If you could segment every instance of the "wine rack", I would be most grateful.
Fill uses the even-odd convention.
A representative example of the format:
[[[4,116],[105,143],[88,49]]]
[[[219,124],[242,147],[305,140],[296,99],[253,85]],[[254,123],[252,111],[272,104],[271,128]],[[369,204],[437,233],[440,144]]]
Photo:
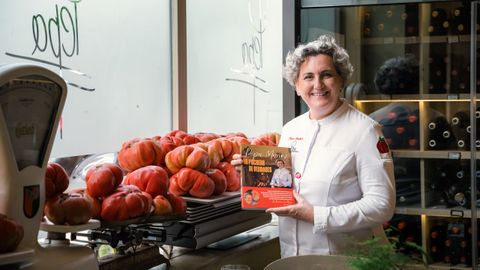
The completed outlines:
[[[430,269],[479,269],[480,261],[476,261],[480,254],[472,250],[480,250],[480,241],[473,241],[472,230],[472,217],[480,217],[479,205],[471,203],[472,192],[480,198],[480,190],[471,190],[471,183],[480,178],[480,162],[472,159],[480,148],[480,106],[475,109],[471,104],[480,101],[480,73],[471,73],[471,59],[478,59],[480,53],[471,54],[471,43],[480,43],[480,26],[478,17],[472,28],[471,14],[480,4],[469,1],[437,1],[391,4],[379,5],[374,1],[369,5],[367,0],[363,5],[341,5],[333,6],[318,2],[318,8],[312,8],[312,1],[305,1],[309,3],[309,9],[301,10],[300,41],[314,40],[311,29],[326,27],[326,33],[334,33],[349,53],[355,69],[352,81],[345,90],[346,100],[381,124],[394,159],[397,197],[396,214],[389,223],[395,227],[408,227],[398,235],[422,246],[428,255]],[[329,23],[315,22],[313,18],[320,18],[336,13],[335,21],[343,26],[328,28]],[[413,257],[420,256],[413,251],[407,251]],[[472,94],[472,87],[478,91]]]

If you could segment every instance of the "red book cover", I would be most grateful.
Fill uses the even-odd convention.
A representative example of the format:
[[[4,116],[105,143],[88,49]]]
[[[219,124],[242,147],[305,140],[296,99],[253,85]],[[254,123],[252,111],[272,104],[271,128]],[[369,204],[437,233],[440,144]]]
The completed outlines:
[[[253,145],[242,145],[241,150],[243,162],[241,174],[241,204],[243,209],[257,209],[261,210],[271,208],[295,204],[295,200],[293,196],[293,179],[291,171],[292,166],[291,153],[289,148],[284,147]]]

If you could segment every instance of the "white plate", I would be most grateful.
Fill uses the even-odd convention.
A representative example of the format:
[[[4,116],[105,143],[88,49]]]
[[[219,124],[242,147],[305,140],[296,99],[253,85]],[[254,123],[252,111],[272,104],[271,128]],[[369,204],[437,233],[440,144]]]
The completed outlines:
[[[31,262],[33,259],[35,254],[33,249],[24,249],[22,250],[15,250],[17,251],[1,254],[0,255],[0,265],[15,264],[19,264],[23,262]]]
[[[100,226],[100,221],[94,219],[90,219],[88,223],[84,224],[69,226],[71,225],[56,225],[54,224],[46,218],[45,219],[46,221],[41,222],[40,226],[40,230],[48,232],[66,233],[73,232],[77,232],[92,229],[99,228]]]

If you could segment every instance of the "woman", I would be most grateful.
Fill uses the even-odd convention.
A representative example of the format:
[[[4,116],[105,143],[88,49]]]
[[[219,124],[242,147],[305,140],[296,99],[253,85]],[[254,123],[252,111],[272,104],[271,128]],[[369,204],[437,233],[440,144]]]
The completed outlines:
[[[290,171],[285,167],[285,163],[282,159],[278,159],[276,162],[276,166],[279,167],[274,171],[270,184],[271,187],[287,187],[287,188],[291,187],[292,183],[292,176]]]
[[[309,111],[288,122],[283,128],[279,146],[291,147],[296,205],[267,209],[267,213],[273,213],[279,215],[279,234],[282,257],[311,254],[340,254],[354,242],[369,239],[374,236],[385,237],[381,224],[393,216],[395,205],[395,191],[392,160],[378,123],[345,102],[341,97],[341,93],[353,71],[347,52],[330,36],[320,36],[317,40],[299,46],[287,55],[284,70],[284,77],[295,88],[297,94],[308,104]],[[232,162],[233,166],[241,164],[240,155]]]

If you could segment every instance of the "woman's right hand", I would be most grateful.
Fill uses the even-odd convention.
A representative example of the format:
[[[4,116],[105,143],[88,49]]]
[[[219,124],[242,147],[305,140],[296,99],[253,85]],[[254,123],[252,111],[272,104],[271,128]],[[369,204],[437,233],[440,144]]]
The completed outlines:
[[[237,172],[241,172],[241,166],[243,162],[241,154],[235,154],[232,156],[231,165],[233,165],[234,166]]]

